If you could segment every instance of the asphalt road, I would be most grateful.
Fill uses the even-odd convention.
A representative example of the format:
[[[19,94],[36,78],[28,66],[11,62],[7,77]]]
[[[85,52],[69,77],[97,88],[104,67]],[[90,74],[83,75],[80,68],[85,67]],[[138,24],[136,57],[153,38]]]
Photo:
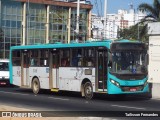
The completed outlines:
[[[125,98],[118,99],[112,96],[110,96],[102,94],[98,95],[96,94],[94,98],[93,99],[88,101],[85,99],[81,97],[80,93],[71,92],[67,92],[55,93],[48,91],[43,91],[43,93],[36,95],[33,94],[31,90],[28,89],[16,88],[0,87],[0,104],[9,105],[28,109],[38,111],[45,111],[49,115],[53,115],[53,111],[55,111],[55,116],[84,116],[84,117],[88,116],[105,117],[109,116],[113,117],[114,116],[116,117],[120,115],[125,114],[131,115],[132,119],[136,119],[132,115],[137,115],[143,113],[159,113],[159,118],[157,119],[160,119],[160,99],[152,98],[153,99],[148,99],[141,95],[130,95]],[[121,119],[125,119],[127,118],[123,118]]]

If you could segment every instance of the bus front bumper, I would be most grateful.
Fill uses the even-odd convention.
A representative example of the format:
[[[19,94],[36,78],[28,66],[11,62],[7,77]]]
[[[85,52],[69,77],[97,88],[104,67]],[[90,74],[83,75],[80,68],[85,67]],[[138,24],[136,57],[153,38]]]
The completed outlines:
[[[109,82],[108,86],[109,84],[108,90],[108,94],[127,94],[138,93],[142,93],[149,92],[149,84],[148,83],[145,85],[140,85],[128,86],[124,86],[118,85],[117,87],[117,85],[110,82]]]

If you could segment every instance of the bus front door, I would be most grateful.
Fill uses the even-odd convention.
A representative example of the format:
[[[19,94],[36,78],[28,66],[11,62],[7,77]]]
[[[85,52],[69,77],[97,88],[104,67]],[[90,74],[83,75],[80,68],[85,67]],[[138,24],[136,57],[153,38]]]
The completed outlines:
[[[51,69],[50,70],[50,86],[49,86],[51,90],[57,92],[57,91],[59,88],[58,75],[59,71],[58,73],[59,68],[58,70],[59,66],[59,50],[53,49],[52,51],[51,49],[50,56],[50,65],[49,65]]]
[[[22,72],[21,77],[21,86],[25,87],[29,87],[29,51],[25,51],[25,49],[22,53],[22,63],[21,68],[22,66],[21,71],[22,71],[21,74]]]
[[[97,57],[97,64],[98,62],[97,67],[97,72],[98,76],[97,74],[97,78],[98,82],[97,80],[98,84],[98,91],[101,92],[107,91],[107,50],[103,48],[103,50],[101,47],[99,50],[98,48]]]

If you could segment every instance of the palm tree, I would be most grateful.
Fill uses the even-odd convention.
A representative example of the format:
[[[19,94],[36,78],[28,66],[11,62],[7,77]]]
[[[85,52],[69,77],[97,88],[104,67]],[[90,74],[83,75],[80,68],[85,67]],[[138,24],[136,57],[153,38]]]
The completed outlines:
[[[156,22],[160,21],[160,0],[154,0],[153,5],[152,5],[145,3],[140,4],[138,7],[139,10],[144,11],[147,13],[147,16],[142,20],[147,21],[151,21]]]
[[[138,7],[139,10],[143,12],[146,12],[147,14],[147,16],[142,19],[139,24],[143,25],[144,26],[140,33],[140,37],[142,40],[142,38],[144,39],[147,35],[147,23],[150,22],[156,22],[160,21],[160,0],[153,0],[153,4],[152,5],[145,3],[140,4]]]

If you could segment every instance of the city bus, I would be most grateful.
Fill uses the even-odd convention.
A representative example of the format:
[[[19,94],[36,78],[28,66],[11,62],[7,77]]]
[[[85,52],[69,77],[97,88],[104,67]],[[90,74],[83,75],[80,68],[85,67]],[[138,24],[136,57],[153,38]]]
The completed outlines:
[[[134,41],[124,40],[106,40],[102,41],[91,42],[81,43],[75,43],[75,42],[68,44],[59,43],[51,44],[26,45],[24,46],[12,46],[10,50],[10,82],[11,84],[25,88],[31,88],[34,94],[38,94],[42,89],[48,89],[54,92],[63,91],[69,91],[80,92],[82,96],[87,99],[91,99],[94,93],[102,93],[118,95],[121,94],[121,95],[135,93],[145,93],[149,91],[148,80],[147,59],[147,47],[145,43],[138,42]]]

